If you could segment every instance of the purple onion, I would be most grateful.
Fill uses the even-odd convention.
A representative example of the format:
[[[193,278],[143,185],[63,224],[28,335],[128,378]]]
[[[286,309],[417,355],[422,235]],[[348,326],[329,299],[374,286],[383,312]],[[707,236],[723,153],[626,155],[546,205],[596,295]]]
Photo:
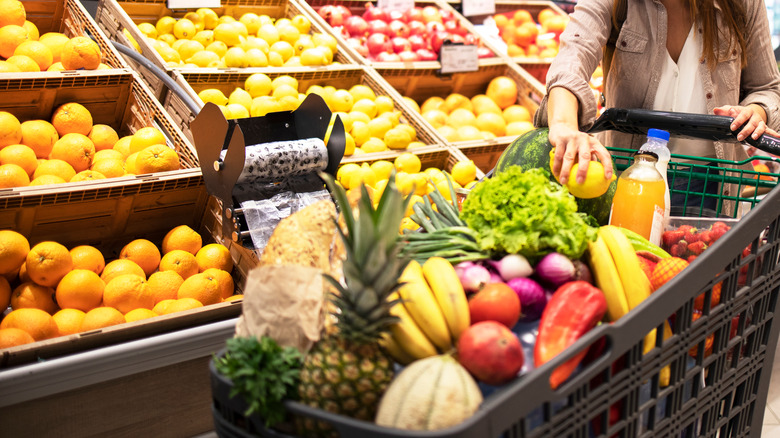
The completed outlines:
[[[547,295],[543,287],[539,283],[529,278],[519,277],[509,281],[506,283],[510,288],[514,290],[520,300],[522,317],[519,321],[527,322],[539,319],[547,303],[548,299]]]
[[[554,252],[543,257],[535,267],[535,271],[538,278],[543,281],[550,284],[555,289],[565,283],[573,280],[576,272],[573,262],[567,256]]]
[[[486,284],[490,282],[491,278],[491,274],[484,266],[468,262],[463,262],[456,267],[456,272],[465,291],[468,292],[477,292]],[[464,263],[469,263],[471,265],[459,266]]]

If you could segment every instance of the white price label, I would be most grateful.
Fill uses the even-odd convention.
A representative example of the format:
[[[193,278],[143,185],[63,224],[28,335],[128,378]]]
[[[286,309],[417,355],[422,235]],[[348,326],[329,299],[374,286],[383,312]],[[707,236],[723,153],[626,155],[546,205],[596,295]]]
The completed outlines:
[[[495,13],[495,0],[462,0],[461,4],[462,6],[462,14],[467,17],[471,16],[484,15],[490,14],[491,15]]]
[[[168,9],[185,9],[208,8],[221,8],[221,0],[167,0],[167,5]]]
[[[397,11],[404,12],[414,7],[415,0],[377,0],[377,7],[387,11]]]
[[[476,45],[443,44],[440,49],[441,74],[474,71],[479,70],[477,47]]]

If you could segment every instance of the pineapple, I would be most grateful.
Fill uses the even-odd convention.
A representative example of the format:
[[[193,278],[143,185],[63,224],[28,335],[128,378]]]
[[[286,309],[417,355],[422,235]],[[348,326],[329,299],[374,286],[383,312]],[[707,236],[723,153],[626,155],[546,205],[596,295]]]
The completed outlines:
[[[361,185],[361,197],[357,205],[358,215],[356,219],[343,189],[326,174],[325,179],[343,215],[346,231],[338,229],[347,254],[343,267],[345,287],[336,279],[326,274],[326,279],[339,292],[330,294],[329,298],[336,309],[336,330],[327,334],[309,351],[302,368],[299,392],[301,402],[313,407],[367,421],[373,421],[382,395],[393,377],[393,360],[380,348],[379,341],[397,319],[388,312],[397,301],[389,301],[388,297],[400,286],[399,278],[409,260],[400,256],[401,245],[397,231],[409,201],[403,198],[391,178],[375,210],[365,187]],[[299,422],[300,433],[305,436],[337,435],[328,424],[307,418]]]

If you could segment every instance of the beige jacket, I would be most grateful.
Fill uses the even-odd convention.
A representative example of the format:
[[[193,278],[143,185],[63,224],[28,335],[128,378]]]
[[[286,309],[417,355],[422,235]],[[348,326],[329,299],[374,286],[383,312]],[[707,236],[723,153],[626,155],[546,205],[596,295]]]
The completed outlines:
[[[771,44],[766,7],[763,0],[744,0],[747,13],[747,38],[748,62],[745,69],[740,68],[740,55],[735,49],[728,55],[727,60],[718,64],[711,72],[704,61],[699,67],[699,74],[704,85],[709,115],[717,106],[757,104],[762,106],[766,112],[769,126],[775,129],[780,128],[780,75]],[[660,69],[656,67],[666,55],[667,11],[659,0],[627,0],[627,16],[617,41],[606,89],[607,107],[626,108],[651,108],[659,85]],[[592,73],[602,58],[602,52],[611,31],[611,17],[613,0],[580,0],[561,38],[560,50],[547,74],[547,89],[558,86],[569,89],[579,100],[579,122],[581,131],[590,128],[597,115],[596,101],[588,83]],[[611,131],[599,137],[606,146],[639,148],[645,140],[644,136],[633,136]],[[742,147],[734,143],[715,142],[716,156],[722,159],[746,159],[747,155]],[[547,101],[545,96],[535,117],[535,125],[547,126]],[[727,49],[723,43],[721,53]]]

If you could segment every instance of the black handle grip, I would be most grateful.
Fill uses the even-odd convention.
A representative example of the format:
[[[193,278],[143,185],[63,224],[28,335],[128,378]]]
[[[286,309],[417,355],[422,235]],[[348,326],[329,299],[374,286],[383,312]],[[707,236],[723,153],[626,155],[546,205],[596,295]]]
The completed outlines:
[[[765,134],[757,139],[752,139],[752,137],[749,137],[744,141],[753,146],[763,151],[771,154],[780,156],[780,139],[776,137],[770,136]]]

